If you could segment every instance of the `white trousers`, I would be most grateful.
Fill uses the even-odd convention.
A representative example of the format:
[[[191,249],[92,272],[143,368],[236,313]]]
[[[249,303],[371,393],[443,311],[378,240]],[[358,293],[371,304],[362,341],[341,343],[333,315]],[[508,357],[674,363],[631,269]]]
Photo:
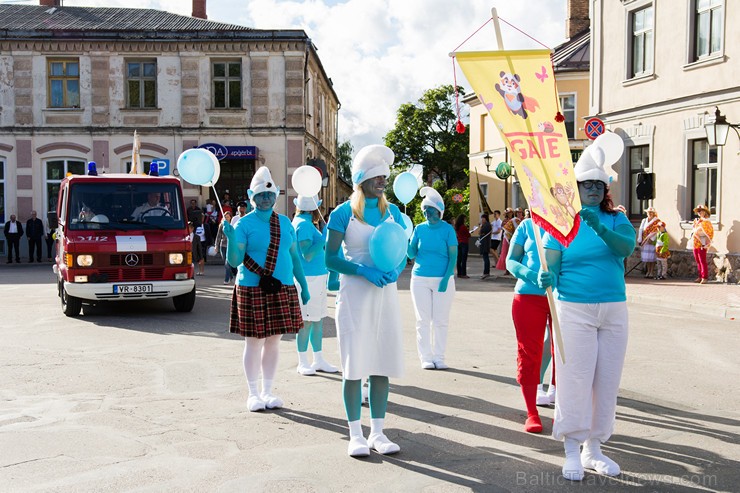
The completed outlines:
[[[559,440],[567,438],[575,439],[582,443],[589,439],[596,439],[603,443],[608,440],[614,429],[617,399],[628,339],[628,314],[626,302],[591,304],[565,302],[557,300],[556,304],[563,340],[566,362],[561,364],[560,348],[556,346],[557,367],[556,378],[556,397],[553,430],[553,437]]]
[[[454,278],[450,277],[447,289],[444,293],[437,291],[442,277],[425,277],[412,275],[410,289],[416,317],[417,347],[420,360],[424,362],[444,361],[447,339],[447,334],[450,312],[455,292],[455,285]]]

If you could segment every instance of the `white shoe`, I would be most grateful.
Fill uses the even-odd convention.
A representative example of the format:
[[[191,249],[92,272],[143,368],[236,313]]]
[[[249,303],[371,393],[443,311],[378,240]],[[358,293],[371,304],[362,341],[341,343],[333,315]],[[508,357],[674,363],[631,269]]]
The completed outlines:
[[[433,363],[436,369],[439,370],[444,370],[449,369],[449,366],[444,363],[444,361],[440,360],[435,360]]]
[[[361,391],[362,395],[362,404],[368,404],[369,396],[369,387],[363,383]]]
[[[425,361],[421,363],[421,368],[423,369],[430,370],[435,369],[435,365],[433,362],[429,361]]]
[[[550,404],[554,405],[555,404],[556,394],[556,386],[552,384],[549,385],[549,386],[546,394]]]
[[[536,402],[536,406],[550,406],[550,400],[548,394],[543,390],[543,386],[540,384],[537,389]]]
[[[296,369],[297,372],[302,375],[307,376],[311,375],[315,375],[316,373],[312,366],[308,366],[301,363],[299,363]]]
[[[277,409],[282,408],[284,404],[282,400],[278,397],[271,394],[262,393],[260,397],[264,404],[265,408],[270,409]]]
[[[364,437],[360,436],[361,437],[350,437],[350,441],[348,445],[348,455],[352,457],[365,457],[370,455],[369,445],[367,441]]]
[[[258,396],[254,395],[250,395],[247,402],[247,406],[250,412],[262,411],[266,409],[266,405],[264,401]]]
[[[369,447],[375,450],[382,455],[387,455],[396,453],[400,451],[400,446],[397,444],[391,441],[382,433],[376,433],[371,435],[368,439],[368,443]]]
[[[323,359],[323,358],[319,360],[315,360],[311,366],[314,371],[315,372],[336,373],[340,370]]]

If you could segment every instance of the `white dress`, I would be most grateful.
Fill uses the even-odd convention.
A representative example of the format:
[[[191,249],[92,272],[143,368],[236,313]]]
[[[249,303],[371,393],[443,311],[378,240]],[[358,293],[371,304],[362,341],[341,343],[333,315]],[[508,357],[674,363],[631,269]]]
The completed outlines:
[[[337,298],[336,320],[338,341],[342,363],[343,378],[347,380],[358,380],[371,375],[384,376],[395,378],[403,376],[403,365],[402,328],[396,282],[382,288],[375,286],[361,276],[342,274],[340,282],[340,287]],[[371,267],[375,266],[369,252],[369,240],[376,228],[351,217],[344,236],[344,256],[349,261]],[[391,214],[385,221],[394,221]]]

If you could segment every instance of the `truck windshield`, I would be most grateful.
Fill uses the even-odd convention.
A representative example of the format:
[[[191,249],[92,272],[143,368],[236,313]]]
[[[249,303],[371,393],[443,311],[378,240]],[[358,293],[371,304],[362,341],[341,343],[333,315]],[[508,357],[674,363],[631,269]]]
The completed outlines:
[[[174,183],[78,183],[71,187],[69,201],[68,227],[72,230],[93,230],[108,229],[119,230],[152,229],[161,230],[184,229],[186,223],[182,208],[182,199],[179,189]]]

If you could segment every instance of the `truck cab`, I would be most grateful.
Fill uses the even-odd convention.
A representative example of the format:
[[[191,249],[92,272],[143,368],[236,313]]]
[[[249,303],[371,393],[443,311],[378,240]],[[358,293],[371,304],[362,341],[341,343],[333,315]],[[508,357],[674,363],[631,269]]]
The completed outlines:
[[[57,255],[54,267],[62,309],[65,315],[72,317],[79,315],[83,303],[92,304],[101,301],[171,298],[177,311],[188,312],[192,310],[196,296],[192,250],[184,201],[180,180],[174,177],[162,177],[122,174],[108,174],[99,176],[69,176],[62,181],[57,204],[58,226],[56,231]]]

